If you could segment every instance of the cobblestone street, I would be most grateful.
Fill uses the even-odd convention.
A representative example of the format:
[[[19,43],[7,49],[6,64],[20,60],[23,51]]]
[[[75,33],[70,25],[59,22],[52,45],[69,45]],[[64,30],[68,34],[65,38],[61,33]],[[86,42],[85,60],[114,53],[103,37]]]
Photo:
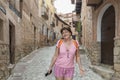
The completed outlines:
[[[42,48],[33,52],[28,56],[27,56],[19,61],[12,73],[12,74],[8,80],[55,80],[53,73],[50,76],[46,77],[44,75],[47,70],[50,63],[52,57],[54,53],[55,46],[51,47],[48,47]],[[81,53],[81,60],[85,70],[85,74],[84,76],[80,76],[78,66],[77,68],[77,64],[76,63],[75,70],[74,79],[72,80],[105,80],[103,79],[98,75],[93,72],[89,67],[90,63],[87,57],[84,53]]]

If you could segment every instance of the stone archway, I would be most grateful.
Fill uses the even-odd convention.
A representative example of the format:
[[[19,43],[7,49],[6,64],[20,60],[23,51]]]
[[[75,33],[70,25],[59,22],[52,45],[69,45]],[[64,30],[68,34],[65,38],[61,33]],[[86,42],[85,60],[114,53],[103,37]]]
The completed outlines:
[[[114,55],[113,51],[114,45],[115,29],[115,11],[114,7],[110,4],[107,4],[102,10],[100,14],[99,15],[98,19],[97,34],[97,42],[98,40],[101,44],[101,63],[111,65],[113,65],[113,59]]]

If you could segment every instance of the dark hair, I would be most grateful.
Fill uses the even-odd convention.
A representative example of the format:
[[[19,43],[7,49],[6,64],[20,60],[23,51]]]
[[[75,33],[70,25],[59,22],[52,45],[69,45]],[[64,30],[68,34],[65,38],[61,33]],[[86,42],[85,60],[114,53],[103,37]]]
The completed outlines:
[[[61,35],[63,31],[66,30],[70,32],[72,36],[72,32],[70,27],[63,27],[61,30]]]

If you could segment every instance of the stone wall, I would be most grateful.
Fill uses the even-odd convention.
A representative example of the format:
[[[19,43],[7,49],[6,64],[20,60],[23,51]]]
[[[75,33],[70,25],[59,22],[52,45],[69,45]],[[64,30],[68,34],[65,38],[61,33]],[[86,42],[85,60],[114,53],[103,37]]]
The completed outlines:
[[[8,67],[9,62],[9,58],[8,53],[9,55],[9,49],[8,44],[3,43],[1,44],[0,42],[0,80],[6,80],[9,75],[9,71],[7,65]]]
[[[17,10],[20,12],[19,3],[20,2],[15,3],[16,7],[13,7],[17,9],[13,9],[10,9],[9,3],[8,0],[0,0],[0,7],[2,6],[4,11],[5,8],[6,14],[0,8],[0,20],[2,20],[2,28],[3,28],[1,33],[3,34],[1,35],[0,36],[0,80],[7,80],[8,77],[11,73],[12,69],[13,69],[15,64],[22,58],[27,55],[34,50],[47,45],[48,36],[46,35],[47,33],[47,28],[50,27],[50,23],[46,23],[48,22],[39,14],[42,12],[39,12],[41,8],[41,6],[39,4],[39,0],[22,0],[22,14],[20,17],[16,11]],[[13,23],[12,24],[15,30],[14,31],[15,39],[14,43],[15,49],[15,53],[14,51],[15,56],[14,65],[13,62],[11,67],[10,58],[10,49],[9,51],[10,38],[9,29],[10,31],[9,24]],[[42,26],[45,25],[44,28],[44,29],[42,34]],[[18,1],[20,0],[16,0],[14,1]],[[1,37],[2,36],[4,37]]]
[[[100,51],[101,53],[100,49],[101,51],[100,46],[101,44],[97,42],[93,42],[91,43],[90,43],[89,47],[86,47],[89,53],[88,55],[90,59],[92,64],[95,65],[99,65],[101,61],[101,58]]]
[[[115,79],[116,80],[117,80],[120,79],[120,38],[116,38],[115,41],[114,56],[114,69],[116,72],[115,73],[115,77],[114,75]],[[118,79],[116,79],[116,78],[117,78]]]
[[[103,1],[102,5],[101,3],[98,7],[90,6],[85,5],[87,4],[86,0],[82,0],[82,10],[81,14],[82,28],[82,42],[88,50],[90,54],[89,55],[90,58],[92,63],[96,65],[102,64],[101,63],[101,42],[100,38],[101,36],[97,35],[101,33],[99,32],[98,31],[98,27],[100,23],[101,22],[98,22],[102,16],[101,14],[105,12],[101,12],[105,10],[104,9],[111,5],[113,5],[115,9],[115,22],[116,20],[115,25],[116,25],[115,28],[115,33],[114,48],[114,67],[113,65],[115,73],[114,78],[113,80],[119,80],[120,78],[120,44],[119,46],[120,41],[119,36],[120,38],[120,22],[119,24],[120,18],[120,9],[119,11],[120,5],[120,0],[103,0]]]
[[[88,6],[86,6],[86,0],[82,0],[82,6],[81,15],[82,29],[82,44],[86,46],[89,46],[93,39],[93,32],[92,19],[93,19],[92,12],[92,8]],[[89,35],[89,36],[88,37],[88,35]]]

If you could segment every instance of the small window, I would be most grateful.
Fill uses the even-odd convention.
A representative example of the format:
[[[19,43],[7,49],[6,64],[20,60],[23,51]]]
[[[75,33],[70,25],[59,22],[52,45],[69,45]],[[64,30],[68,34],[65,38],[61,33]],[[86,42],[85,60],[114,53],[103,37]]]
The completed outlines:
[[[42,25],[42,34],[44,34],[44,25]]]
[[[0,18],[0,41],[3,41],[3,22]]]
[[[56,26],[58,26],[58,19],[56,19]]]

